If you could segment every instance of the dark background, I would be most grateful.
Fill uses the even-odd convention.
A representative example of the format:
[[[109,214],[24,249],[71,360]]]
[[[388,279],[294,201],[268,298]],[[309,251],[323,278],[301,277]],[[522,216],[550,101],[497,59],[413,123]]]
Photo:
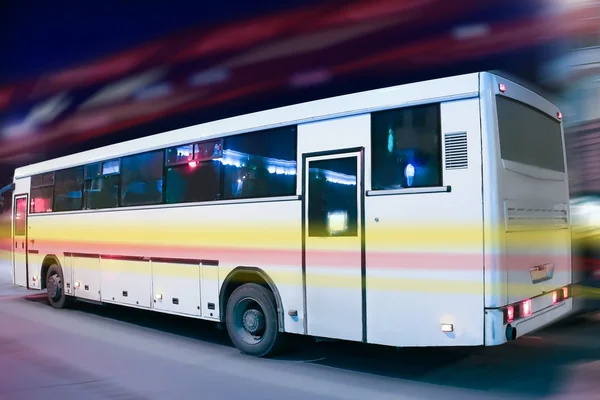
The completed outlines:
[[[558,25],[547,1],[533,0],[444,1],[440,0],[370,1],[264,1],[259,2],[180,2],[144,1],[62,2],[4,1],[0,8],[0,186],[10,182],[15,167],[100,146],[216,119],[324,97],[438,77],[482,70],[503,70],[538,85],[543,90],[551,93],[554,89],[540,80],[540,68],[564,49],[567,31]],[[91,98],[111,86],[126,93],[91,107],[83,107]],[[123,81],[149,73],[158,75],[128,91]],[[231,67],[231,60],[250,55],[255,59]],[[280,53],[270,58],[255,57],[263,51]],[[199,73],[201,84],[189,83]],[[346,33],[350,39],[337,40]],[[196,54],[189,50],[201,48]]]

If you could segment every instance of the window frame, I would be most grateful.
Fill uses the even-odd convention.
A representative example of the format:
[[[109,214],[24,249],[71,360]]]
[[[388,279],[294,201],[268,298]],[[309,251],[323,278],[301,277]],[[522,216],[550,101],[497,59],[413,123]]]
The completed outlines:
[[[306,217],[306,234],[308,238],[359,238],[362,236],[361,229],[361,215],[365,213],[362,210],[364,203],[361,193],[364,189],[364,171],[361,170],[360,166],[362,154],[354,151],[347,151],[339,152],[339,150],[328,154],[322,158],[311,156],[304,158],[305,170],[306,175],[305,179],[306,183],[305,191],[309,191],[306,197],[307,206]],[[352,208],[354,218],[349,220],[353,221],[345,232],[332,234],[331,232],[327,233],[325,226],[321,226],[312,218],[318,214],[311,212],[315,208],[312,206],[313,196],[316,189],[314,186],[315,181],[311,179],[311,164],[316,164],[340,161],[345,162],[352,159],[355,168],[354,173],[355,183],[350,186],[354,187],[353,202],[356,201]],[[324,171],[330,171],[336,173],[340,172],[330,169]],[[326,215],[331,210],[326,210]],[[350,212],[350,209],[345,210]]]
[[[566,157],[566,145],[563,130],[562,121],[538,108],[521,100],[503,95],[497,94],[494,100],[494,104],[496,116],[495,122],[496,126],[496,132],[498,143],[498,151],[499,157],[505,164],[512,163],[530,168],[546,171],[552,174],[566,174],[568,169]],[[507,105],[518,107],[522,111],[522,115],[525,111],[531,116],[539,117],[538,121],[543,120],[554,124],[552,133],[558,136],[550,139],[555,140],[555,145],[560,145],[560,167],[558,169],[537,163],[533,164],[528,156],[526,162],[521,158],[515,157],[514,153],[507,154],[506,149],[515,148],[512,146],[507,146],[507,142],[510,138],[502,133],[506,132],[504,121],[508,118],[500,118],[504,116],[504,109],[501,116],[501,108]],[[546,132],[546,138],[551,136]],[[558,160],[552,160],[552,165]],[[528,118],[527,121],[532,121],[532,118]],[[520,149],[524,146],[518,146]],[[548,153],[547,151],[542,153]]]
[[[30,180],[29,203],[27,206],[28,208],[28,214],[43,214],[54,213],[55,185],[55,171],[51,171],[38,174],[31,176]],[[51,208],[53,209],[50,211],[33,211],[32,207],[33,207],[32,201],[34,200],[33,191],[36,189],[48,188],[51,187],[52,189]],[[44,177],[48,175],[52,176],[52,183],[44,183]],[[41,182],[34,184],[33,182],[36,177],[41,177]]]
[[[78,166],[71,167],[59,170],[56,170],[53,172],[54,176],[52,207],[52,213],[61,212],[66,212],[79,211],[84,209],[85,183],[85,166],[78,165]],[[57,210],[56,207],[56,174],[66,171],[78,169],[81,168],[81,173],[80,177],[81,181],[81,204],[78,209],[70,210]]]
[[[224,157],[223,156],[223,151],[224,141],[227,136],[226,137],[216,138],[198,141],[195,141],[191,143],[187,143],[174,146],[170,146],[164,149],[164,163],[165,167],[173,167],[181,165],[188,164],[192,162],[204,162]],[[169,162],[168,155],[169,157],[169,150],[190,146],[192,147],[192,156],[190,160],[184,160],[172,162]],[[217,156],[201,157],[197,156],[196,147],[202,144],[211,143],[220,144],[220,154]]]
[[[366,192],[367,196],[380,195],[388,193],[417,193],[440,192],[448,192],[447,187],[443,185],[445,181],[444,170],[443,139],[442,108],[443,101],[433,101],[431,102],[421,103],[412,105],[388,108],[381,110],[370,112],[370,133],[369,137],[370,151],[370,184],[371,188]],[[373,143],[375,130],[374,128],[375,122],[374,116],[401,110],[424,108],[433,106],[435,104],[437,111],[437,120],[436,122],[438,130],[438,145],[436,150],[438,153],[438,165],[437,170],[438,176],[438,180],[435,184],[415,186],[399,188],[375,188],[373,184],[375,172],[374,164],[376,159]]]
[[[212,200],[198,200],[188,201],[172,202],[168,202],[168,190],[169,184],[168,173],[168,169],[173,169],[177,170],[182,169],[188,167],[187,163],[180,163],[176,165],[165,165],[163,175],[163,204],[171,206],[179,204],[183,204],[204,203],[223,200],[224,180],[224,167],[222,163],[220,166],[218,176],[219,185],[218,192],[218,199]],[[213,162],[214,158],[201,161],[193,161],[197,162],[197,166],[194,168],[201,168],[203,164],[207,164]]]
[[[298,160],[298,124],[292,124],[247,131],[242,133],[228,134],[215,138],[210,138],[203,140],[195,140],[191,142],[155,149],[142,151],[103,160],[76,165],[58,170],[32,175],[31,180],[41,177],[41,183],[30,186],[30,198],[33,190],[45,187],[52,187],[52,211],[36,212],[31,211],[31,204],[28,204],[29,214],[60,213],[83,211],[95,211],[108,210],[117,208],[148,207],[163,205],[173,206],[180,205],[188,205],[196,203],[239,201],[247,202],[254,200],[263,201],[270,198],[279,198],[297,196],[297,187],[300,170]],[[169,203],[166,198],[168,185],[167,168],[178,168],[193,161],[200,164],[224,158],[225,145],[226,139],[242,136],[283,130],[288,129],[293,130],[293,160],[295,164],[295,169],[293,190],[288,194],[279,194],[275,195],[225,198],[225,175],[226,165],[222,164],[219,174],[219,198],[215,200]],[[122,200],[123,190],[123,160],[132,157],[137,157],[147,154],[162,152],[162,163],[161,167],[162,177],[161,201],[155,203],[128,205],[124,205]],[[81,209],[65,211],[55,211],[56,172],[78,168],[82,168],[82,202]],[[108,177],[118,175],[118,192],[117,205],[113,207],[92,208],[86,207],[89,195],[87,191],[88,183],[100,177]],[[193,156],[191,161],[168,162],[168,150],[173,148],[192,145]],[[217,156],[202,157],[198,156],[196,147],[207,142],[221,145]],[[104,173],[104,164],[118,162],[118,172]],[[99,165],[99,174],[92,176],[88,174],[88,168],[95,165]],[[52,177],[52,184],[44,183],[44,178],[49,175]]]
[[[122,156],[117,158],[113,158],[106,160],[93,163],[85,164],[84,167],[84,187],[83,202],[83,206],[82,210],[93,210],[91,211],[119,208],[121,207],[121,190],[122,186],[121,181],[122,164],[121,162]],[[117,183],[117,205],[114,207],[90,208],[86,207],[88,194],[86,190],[88,181],[92,181],[100,177],[109,177],[117,175],[118,176]],[[106,174],[103,173],[104,169],[104,164],[114,162],[118,162],[119,169],[118,172],[114,172]],[[91,177],[87,177],[87,168],[97,164],[99,164],[99,174],[95,176]]]
[[[224,158],[225,155],[227,140],[246,135],[253,135],[251,134],[259,135],[260,133],[280,131],[287,129],[293,130],[295,139],[294,140],[294,150],[293,150],[296,173],[294,175],[294,181],[292,193],[285,194],[243,197],[230,197],[226,195],[225,184],[226,178],[225,173],[227,165],[223,164],[222,172],[221,193],[222,200],[228,201],[232,201],[275,198],[293,196],[297,195],[298,179],[299,179],[298,175],[301,168],[298,159],[298,124],[289,124],[270,128],[254,130],[238,134],[228,135],[223,137],[222,153]]]
[[[167,148],[159,148],[159,149],[143,151],[144,152],[135,153],[120,157],[119,170],[119,195],[118,208],[142,207],[149,206],[154,206],[158,205],[165,204],[165,180],[166,182],[165,176],[166,168],[165,170],[166,158],[166,154]],[[161,171],[162,181],[161,200],[157,202],[144,204],[124,205],[122,200],[123,200],[123,164],[123,160],[129,158],[137,157],[148,154],[152,154],[153,153],[162,153],[161,158]]]
[[[11,231],[14,236],[27,236],[28,224],[28,219],[31,214],[27,211],[30,206],[28,203],[30,200],[30,196],[21,196],[14,198],[13,206],[11,206],[14,210],[14,215],[12,215],[12,222],[11,220],[12,227]],[[18,206],[19,200],[25,200],[25,209],[23,218],[21,220],[17,219],[18,211]],[[20,221],[24,221],[23,223],[22,230],[18,230],[19,225],[17,222]]]

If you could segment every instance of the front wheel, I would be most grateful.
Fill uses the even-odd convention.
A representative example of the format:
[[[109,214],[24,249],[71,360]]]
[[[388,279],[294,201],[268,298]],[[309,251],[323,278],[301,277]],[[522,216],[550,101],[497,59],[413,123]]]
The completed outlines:
[[[67,297],[64,290],[64,282],[62,269],[56,264],[49,267],[46,278],[47,297],[51,306],[57,309],[61,309],[66,307],[67,303]]]
[[[271,291],[257,284],[249,283],[239,287],[233,292],[228,300],[226,311],[226,324],[229,335],[234,345],[244,354],[262,357],[273,355],[283,347],[284,334],[278,330],[278,319],[275,299]]]

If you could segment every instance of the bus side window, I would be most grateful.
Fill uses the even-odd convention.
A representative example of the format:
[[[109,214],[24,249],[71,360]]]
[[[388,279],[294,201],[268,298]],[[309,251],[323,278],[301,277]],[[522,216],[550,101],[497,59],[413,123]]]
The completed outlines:
[[[164,151],[160,150],[131,156],[122,159],[121,170],[122,181],[121,192],[121,205],[129,206],[159,204],[162,203],[163,195],[162,193],[164,156]]]
[[[187,145],[168,148],[166,152],[165,199],[167,204],[191,202],[213,201],[221,199],[221,185],[222,155],[220,151],[222,147],[222,140],[216,139],[197,143],[193,145]]]
[[[54,211],[72,211],[81,210],[83,206],[83,167],[77,167],[55,172],[54,201]]]
[[[224,199],[273,197],[294,195],[296,191],[296,155],[297,143],[296,126],[279,128],[237,135],[225,138],[223,154],[224,176]]]
[[[54,172],[32,176],[31,181],[31,194],[30,213],[39,213],[52,212],[54,195]]]
[[[372,114],[371,140],[372,148],[372,190],[385,190],[415,187],[425,187],[442,186],[441,112],[439,103],[376,112]]]
[[[85,169],[84,206],[85,209],[97,209],[116,208],[119,204],[119,189],[120,159],[86,165]]]

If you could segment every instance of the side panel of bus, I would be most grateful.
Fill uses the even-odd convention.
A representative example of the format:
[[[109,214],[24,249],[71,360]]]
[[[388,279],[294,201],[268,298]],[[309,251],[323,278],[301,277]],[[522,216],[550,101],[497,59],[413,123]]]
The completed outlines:
[[[441,126],[440,139],[442,147],[442,181],[439,187],[427,188],[399,194],[379,195],[373,190],[366,198],[367,310],[368,342],[398,346],[455,346],[483,344],[484,322],[483,237],[480,115],[478,98],[441,103]]]
[[[219,288],[230,272],[237,267],[262,269],[270,276],[277,288],[285,308],[298,310],[298,315],[303,315],[301,256],[301,215],[300,200],[292,197],[286,201],[261,201],[227,204],[213,204],[135,209],[110,209],[93,212],[34,214],[30,216],[30,239],[35,241],[35,249],[42,255],[55,254],[65,273],[66,291],[81,298],[171,313],[200,317],[218,321],[225,311],[219,307]],[[286,315],[284,321],[285,331],[303,334],[303,320]]]

